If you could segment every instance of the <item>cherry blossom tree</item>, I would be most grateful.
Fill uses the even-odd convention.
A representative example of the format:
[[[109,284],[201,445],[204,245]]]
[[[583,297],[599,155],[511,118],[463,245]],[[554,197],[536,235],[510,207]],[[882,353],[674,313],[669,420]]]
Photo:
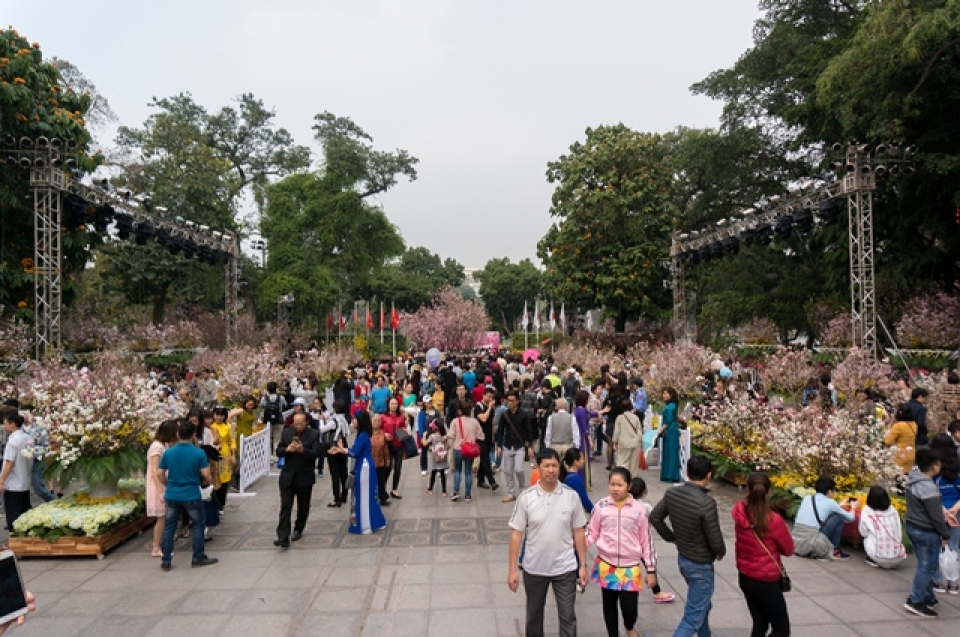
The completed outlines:
[[[416,312],[402,317],[400,329],[410,344],[424,349],[435,347],[443,351],[466,351],[474,349],[480,343],[484,333],[490,327],[490,320],[484,307],[474,300],[467,300],[454,288],[448,286],[441,289],[434,298],[430,306],[422,308]]]

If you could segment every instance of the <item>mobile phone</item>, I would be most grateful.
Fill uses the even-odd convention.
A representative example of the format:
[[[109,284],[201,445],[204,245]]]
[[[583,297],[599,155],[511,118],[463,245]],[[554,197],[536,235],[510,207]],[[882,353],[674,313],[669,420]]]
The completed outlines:
[[[26,614],[28,610],[26,595],[21,574],[14,553],[9,550],[0,551],[0,626]]]

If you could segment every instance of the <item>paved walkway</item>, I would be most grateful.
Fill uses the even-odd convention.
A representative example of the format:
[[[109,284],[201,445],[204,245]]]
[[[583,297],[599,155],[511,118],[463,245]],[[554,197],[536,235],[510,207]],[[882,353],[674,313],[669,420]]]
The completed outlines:
[[[506,588],[509,505],[500,502],[503,493],[478,490],[472,503],[453,502],[423,493],[426,483],[414,461],[407,462],[402,484],[403,500],[386,509],[390,525],[386,532],[364,537],[346,535],[347,508],[328,509],[329,479],[321,479],[314,491],[312,516],[303,539],[284,553],[272,547],[279,501],[275,477],[264,478],[254,486],[257,496],[229,499],[226,518],[207,549],[221,564],[201,569],[190,569],[188,541],[178,540],[172,573],[160,573],[159,560],[149,557],[149,531],[113,551],[102,562],[91,558],[22,560],[21,566],[40,607],[24,627],[9,633],[15,637],[89,635],[101,637],[147,635],[159,637],[313,635],[326,637],[399,636],[515,637],[523,634],[524,596]],[[857,551],[847,563],[822,563],[793,557],[785,562],[795,585],[788,602],[795,637],[946,635],[957,632],[960,597],[941,595],[940,620],[913,619],[902,610],[915,563],[912,557],[899,571],[878,571],[866,566]],[[714,493],[721,503],[721,519],[728,544],[728,558],[719,563],[711,624],[717,636],[749,635],[750,618],[736,583],[730,508],[740,493],[718,483]],[[641,594],[640,635],[671,635],[680,618],[686,587],[678,573],[673,546],[658,540],[661,586],[679,595],[673,605],[654,605],[649,590]],[[576,602],[580,636],[604,636],[599,589],[592,583]],[[547,612],[547,634],[557,634],[556,610],[551,599]],[[648,470],[652,501],[658,500],[664,488]],[[593,498],[606,494],[603,485],[598,485]]]

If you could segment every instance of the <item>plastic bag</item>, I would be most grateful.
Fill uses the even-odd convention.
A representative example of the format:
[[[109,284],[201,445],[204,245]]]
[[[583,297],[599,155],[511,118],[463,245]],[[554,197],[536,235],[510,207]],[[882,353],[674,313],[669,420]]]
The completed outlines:
[[[960,577],[960,565],[958,565],[958,560],[957,553],[950,548],[945,546],[941,550],[939,561],[940,569],[943,578],[951,582],[956,582]]]

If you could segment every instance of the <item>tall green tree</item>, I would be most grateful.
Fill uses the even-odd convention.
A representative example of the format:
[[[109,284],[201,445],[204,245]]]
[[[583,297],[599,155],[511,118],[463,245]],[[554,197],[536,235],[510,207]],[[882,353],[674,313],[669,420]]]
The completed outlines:
[[[325,112],[316,117],[316,137],[323,147],[323,162],[318,172],[288,177],[267,188],[260,233],[268,240],[268,261],[257,299],[258,311],[269,315],[274,309],[278,295],[293,292],[298,300],[294,313],[297,318],[321,317],[354,291],[369,288],[387,261],[403,254],[404,244],[400,234],[381,209],[367,199],[392,187],[402,175],[414,181],[417,160],[405,151],[386,152],[373,149],[372,138],[351,120]]]
[[[39,44],[32,43],[12,28],[0,30],[0,133],[13,137],[18,142],[23,137],[34,139],[42,137],[77,141],[80,167],[85,170],[91,170],[102,161],[102,156],[89,154],[90,135],[85,118],[92,107],[91,97],[83,92],[63,87],[58,67],[45,60]],[[0,305],[27,318],[33,316],[34,276],[34,215],[28,169],[5,165],[0,171]],[[89,248],[98,244],[102,239],[85,222],[85,218],[72,219],[67,215],[61,237],[64,261],[63,300],[70,303],[76,291],[75,278],[86,266]],[[22,158],[14,152],[13,158],[18,161]]]
[[[495,258],[489,260],[481,271],[476,273],[475,277],[480,283],[480,296],[496,329],[509,334],[516,329],[522,315],[525,302],[531,302],[545,292],[544,275],[528,258],[513,264],[509,258]]]
[[[119,129],[117,142],[129,158],[117,183],[138,192],[148,193],[155,205],[166,207],[169,213],[213,228],[235,232],[241,227],[236,218],[245,193],[250,192],[259,199],[269,179],[306,169],[309,164],[309,149],[295,145],[286,129],[275,127],[272,112],[250,93],[239,96],[236,107],[227,106],[211,114],[187,93],[172,97],[152,100],[151,105],[156,110],[139,129],[124,127]],[[143,246],[127,242],[116,242],[107,247],[106,274],[132,303],[151,303],[153,322],[163,323],[167,302],[173,296],[205,299],[209,305],[223,306],[222,267],[205,265],[181,255],[172,255],[154,243]]]
[[[538,255],[545,266],[550,286],[567,303],[584,308],[604,308],[615,320],[617,331],[623,331],[627,320],[645,315],[654,316],[667,312],[670,303],[662,285],[667,270],[662,266],[669,256],[670,235],[678,220],[668,146],[660,135],[637,132],[619,124],[586,129],[586,141],[572,144],[568,153],[548,165],[547,180],[556,185],[549,214],[557,219],[538,244]]]

